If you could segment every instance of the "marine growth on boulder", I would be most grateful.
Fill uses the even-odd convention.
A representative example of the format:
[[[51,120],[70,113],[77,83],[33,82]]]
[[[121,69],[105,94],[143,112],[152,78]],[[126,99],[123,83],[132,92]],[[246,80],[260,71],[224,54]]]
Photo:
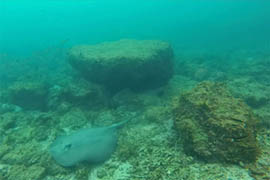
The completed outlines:
[[[165,42],[157,40],[135,40],[126,39],[118,41],[112,42],[107,42],[95,45],[78,45],[71,48],[69,55],[69,63],[82,74],[89,81],[103,85],[111,92],[116,92],[122,89],[128,88],[132,90],[141,90],[158,87],[166,84],[173,74],[173,51],[170,45]]]
[[[259,150],[256,138],[256,123],[258,121],[250,109],[242,100],[234,98],[226,88],[224,84],[209,82],[202,82],[192,90],[181,95],[174,110],[175,127],[183,139],[185,151],[190,154],[201,158],[207,161],[214,161],[234,163],[247,162],[253,162],[258,158]]]

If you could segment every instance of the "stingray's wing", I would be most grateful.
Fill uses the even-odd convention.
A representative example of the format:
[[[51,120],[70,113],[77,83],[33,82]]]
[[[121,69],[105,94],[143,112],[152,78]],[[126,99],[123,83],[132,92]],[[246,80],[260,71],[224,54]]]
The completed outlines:
[[[63,137],[58,137],[52,144],[50,147],[50,153],[57,163],[61,165],[66,167],[71,166],[72,166],[78,162],[76,158],[71,158],[69,154],[70,154],[72,146],[72,141],[70,141],[69,136],[61,136]]]
[[[87,156],[87,161],[93,163],[97,163],[102,162],[108,159],[114,151],[116,147],[117,142],[117,138],[115,130],[109,130],[109,131],[105,129],[102,134],[99,134],[96,136],[91,140],[91,144],[88,145],[90,146],[87,146],[89,149]]]
[[[103,127],[105,128],[100,128],[82,129],[70,135],[57,138],[52,144],[50,148],[50,152],[53,157],[60,165],[65,166],[72,166],[79,162],[86,161],[92,162],[94,163],[103,161],[109,158],[111,154],[115,149],[117,140],[116,131],[115,127]]]

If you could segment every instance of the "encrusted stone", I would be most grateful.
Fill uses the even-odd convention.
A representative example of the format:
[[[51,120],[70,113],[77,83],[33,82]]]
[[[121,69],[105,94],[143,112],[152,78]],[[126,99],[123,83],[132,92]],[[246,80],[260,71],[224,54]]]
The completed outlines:
[[[170,45],[166,42],[155,40],[135,40],[126,39],[118,41],[112,42],[107,42],[95,45],[81,45],[73,47],[70,51],[69,56],[69,61],[71,65],[81,73],[86,79],[96,83],[101,84],[108,88],[109,91],[114,92],[127,88],[134,90],[141,90],[158,87],[166,84],[173,74],[173,51]]]
[[[258,121],[251,110],[242,100],[234,98],[226,88],[224,84],[209,82],[203,82],[198,85],[192,90],[181,95],[174,110],[175,127],[179,132],[184,141],[184,147],[186,152],[199,157],[207,161],[216,161],[236,163],[245,162],[252,162],[256,160],[259,153],[259,150],[256,138],[256,124]]]

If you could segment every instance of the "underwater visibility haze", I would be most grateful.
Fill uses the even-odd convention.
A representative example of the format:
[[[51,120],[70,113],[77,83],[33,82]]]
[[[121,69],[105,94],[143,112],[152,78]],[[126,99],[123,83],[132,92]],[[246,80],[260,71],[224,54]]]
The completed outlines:
[[[37,1],[25,0],[0,0],[0,180],[147,180],[175,179],[190,180],[257,180],[270,179],[270,2],[266,0],[191,0],[187,1],[175,0],[41,0]]]

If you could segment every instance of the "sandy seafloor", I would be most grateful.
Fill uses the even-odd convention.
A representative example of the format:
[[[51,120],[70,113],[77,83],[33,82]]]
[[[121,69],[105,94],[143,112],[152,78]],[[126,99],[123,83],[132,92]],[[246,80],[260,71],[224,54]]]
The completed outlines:
[[[198,179],[203,180],[235,180],[270,179],[270,59],[270,53],[263,51],[239,50],[227,52],[216,52],[192,51],[176,53],[175,61],[175,74],[168,84],[160,88],[139,93],[135,93],[128,90],[123,90],[112,97],[104,96],[98,87],[88,89],[92,86],[84,80],[64,61],[65,57],[58,49],[40,52],[26,59],[19,58],[8,55],[1,55],[0,74],[1,79],[0,100],[0,179],[7,180],[87,180],[190,180]],[[242,164],[207,163],[195,157],[190,156],[184,153],[180,135],[175,132],[171,110],[172,101],[183,92],[191,89],[198,83],[205,80],[225,82],[235,97],[242,98],[253,110],[260,120],[257,138],[262,152],[254,168],[248,168]],[[109,160],[102,164],[95,166],[84,163],[72,168],[63,168],[54,161],[48,152],[49,146],[57,136],[77,130],[83,127],[105,126],[128,118],[133,119],[119,131],[118,147]],[[9,104],[7,99],[12,95],[11,90],[18,81],[27,86],[33,86],[32,82],[44,85],[48,90],[50,99],[47,103],[47,108],[41,108],[26,110],[22,107]],[[84,102],[84,94],[93,94],[92,102]],[[58,97],[66,92],[75,99],[70,101],[68,97]],[[41,91],[38,85],[36,91]]]

